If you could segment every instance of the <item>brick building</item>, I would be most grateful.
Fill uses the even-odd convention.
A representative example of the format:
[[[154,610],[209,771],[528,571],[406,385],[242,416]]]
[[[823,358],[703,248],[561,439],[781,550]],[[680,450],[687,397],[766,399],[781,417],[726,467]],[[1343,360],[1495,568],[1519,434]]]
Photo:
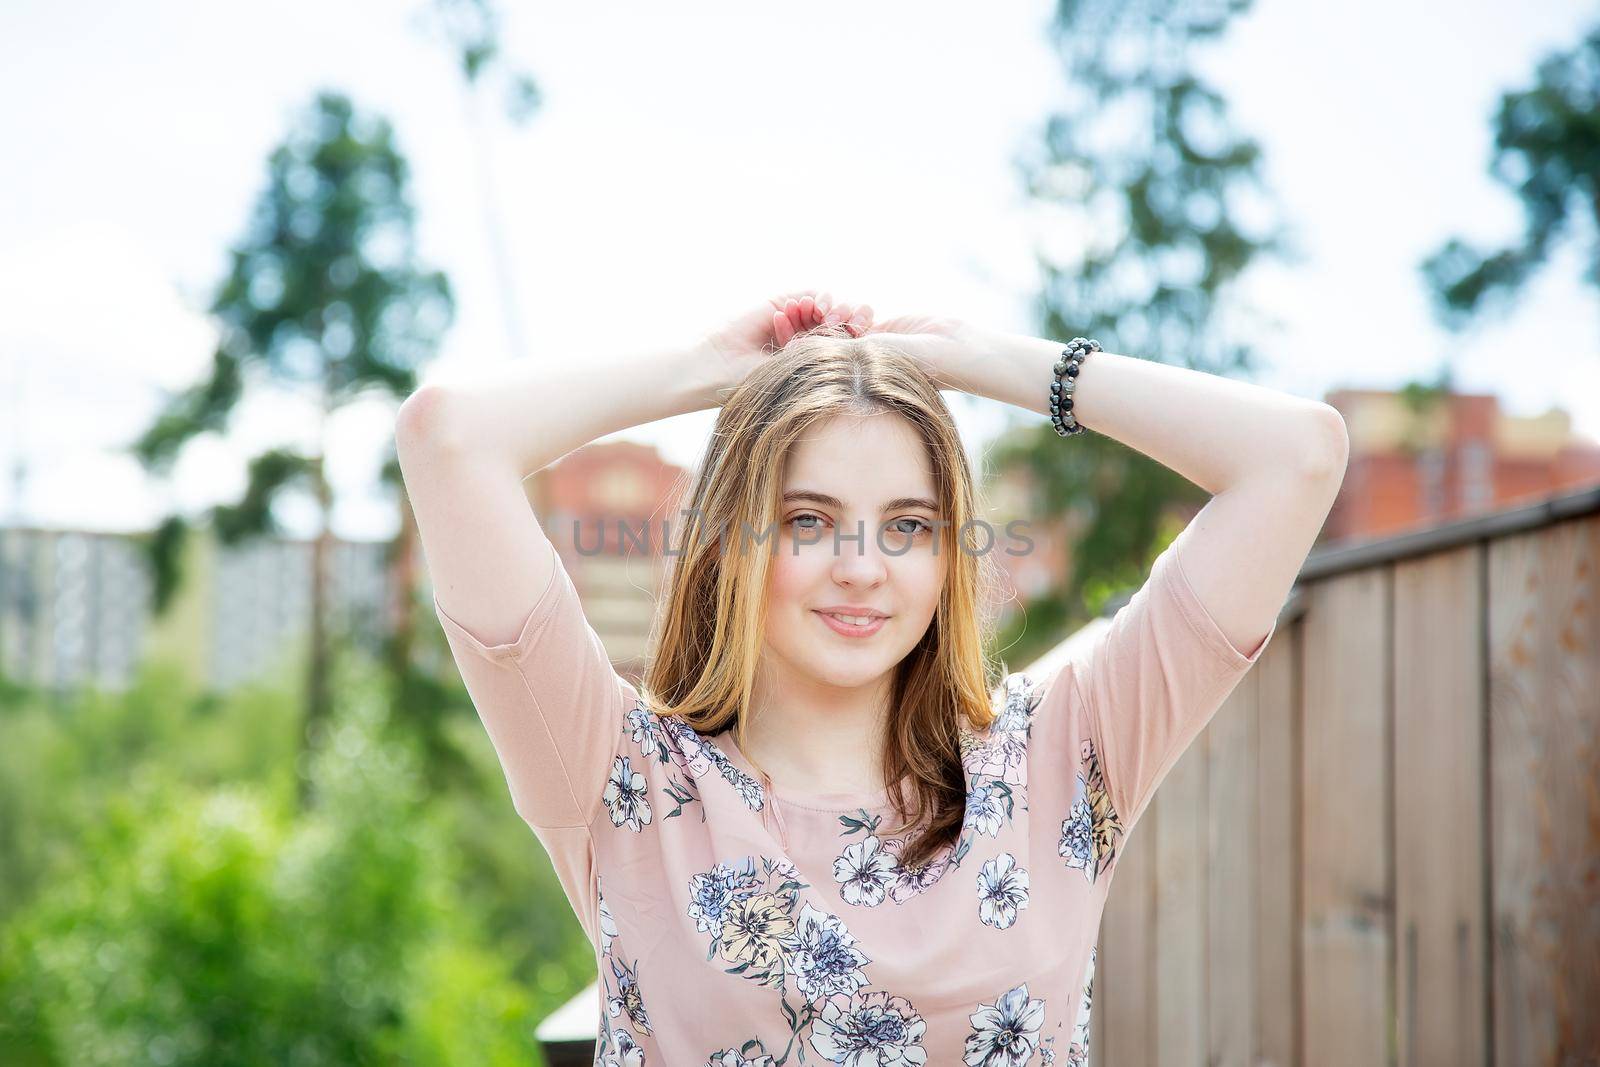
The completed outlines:
[[[1534,418],[1505,415],[1494,395],[1443,393],[1417,403],[1394,391],[1352,390],[1331,391],[1325,400],[1343,414],[1350,439],[1350,457],[1343,486],[1323,532],[1323,541],[1375,538],[1406,530],[1427,527],[1600,483],[1600,444],[1572,433],[1570,416],[1556,408]]]
[[[683,522],[676,512],[679,495],[687,489],[688,471],[664,460],[653,446],[624,441],[586,445],[530,477],[524,484],[542,512],[541,522],[573,580],[587,616],[620,674],[637,682],[644,665],[644,657],[658,593],[664,579],[667,560],[663,551]]]

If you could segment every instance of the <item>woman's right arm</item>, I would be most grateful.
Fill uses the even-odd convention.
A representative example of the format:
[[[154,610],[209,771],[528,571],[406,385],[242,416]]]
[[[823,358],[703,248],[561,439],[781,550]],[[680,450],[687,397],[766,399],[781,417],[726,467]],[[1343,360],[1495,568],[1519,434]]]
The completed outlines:
[[[403,402],[396,423],[397,453],[439,605],[474,631],[499,639],[518,635],[529,604],[547,586],[554,552],[532,516],[520,481],[567,454],[605,435],[636,425],[720,405],[727,391],[773,348],[781,348],[797,331],[841,319],[863,333],[872,323],[870,306],[835,303],[829,294],[808,290],[764,301],[689,344],[605,359],[573,358],[505,365],[467,380],[426,384]]]
[[[605,788],[613,776],[629,787],[632,771],[615,758],[631,694],[584,615],[575,588],[530,506],[521,484],[527,476],[595,439],[627,427],[718,405],[728,389],[775,344],[779,348],[797,331],[817,324],[825,312],[808,298],[764,302],[693,344],[621,357],[513,364],[466,381],[429,383],[404,401],[396,421],[396,449],[434,591],[434,605],[464,682],[497,751],[517,812],[533,827],[549,830],[585,828],[599,815]],[[839,306],[839,313],[862,330],[870,323],[870,309]]]
[[[582,611],[575,588],[547,535],[537,521],[522,486],[525,477],[606,433],[704,407],[712,380],[700,345],[601,361],[567,360],[554,367],[520,362],[467,382],[426,384],[403,403],[396,421],[396,448],[433,587],[434,606],[464,682],[496,750],[516,811],[530,826],[547,831],[587,827],[599,814],[631,695]]]
[[[548,587],[555,551],[532,514],[522,483],[526,477],[590,442],[618,430],[710,406],[714,395],[710,371],[715,365],[700,344],[598,360],[583,358],[544,363],[518,362],[468,380],[425,384],[402,404],[396,422],[397,453],[438,603],[447,613],[491,644],[516,638],[536,596]]]

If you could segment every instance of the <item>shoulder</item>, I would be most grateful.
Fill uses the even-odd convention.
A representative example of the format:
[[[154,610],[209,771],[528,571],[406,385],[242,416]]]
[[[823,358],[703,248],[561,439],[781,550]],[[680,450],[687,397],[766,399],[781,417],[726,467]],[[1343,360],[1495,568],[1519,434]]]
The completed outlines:
[[[644,775],[664,788],[686,790],[685,796],[700,800],[700,783],[716,779],[732,786],[742,804],[752,810],[760,810],[765,802],[761,785],[728,755],[717,743],[715,734],[703,734],[681,716],[658,712],[641,697],[634,700],[625,714],[622,750],[642,757]]]
[[[996,716],[992,731],[1029,731],[1043,711],[1047,698],[1056,693],[1058,684],[1070,687],[1070,664],[1065,662],[1053,667],[1038,667],[1006,673],[994,697],[994,708]]]

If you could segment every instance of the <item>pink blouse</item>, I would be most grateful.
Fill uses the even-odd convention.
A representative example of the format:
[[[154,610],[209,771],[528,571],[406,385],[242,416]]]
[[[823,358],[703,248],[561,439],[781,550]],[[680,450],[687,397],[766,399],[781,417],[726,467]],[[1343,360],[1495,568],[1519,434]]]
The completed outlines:
[[[1097,929],[1120,850],[1160,782],[1270,642],[1277,624],[1248,656],[1233,646],[1196,596],[1182,568],[1182,535],[1154,561],[1149,579],[1086,648],[1041,678],[1012,672],[994,695],[995,723],[961,739],[968,791],[960,839],[918,870],[898,864],[903,839],[878,832],[894,825],[887,793],[780,794],[765,790],[729,732],[708,736],[646,707],[634,686],[614,671],[560,559],[513,643],[487,646],[433,603],[470,695],[497,751],[515,809],[539,838],[596,953],[602,997],[595,1063],[673,1067],[768,1067],[781,1064],[940,1065],[1082,1064],[1086,1061]]]

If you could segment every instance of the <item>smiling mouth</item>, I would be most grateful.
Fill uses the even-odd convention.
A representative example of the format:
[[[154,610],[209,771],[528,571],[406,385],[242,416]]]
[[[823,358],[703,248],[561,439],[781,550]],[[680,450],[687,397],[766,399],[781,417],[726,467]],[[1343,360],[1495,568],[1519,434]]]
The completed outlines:
[[[817,611],[815,613],[835,632],[847,636],[868,636],[879,631],[887,621],[888,616],[843,616],[827,612]]]

